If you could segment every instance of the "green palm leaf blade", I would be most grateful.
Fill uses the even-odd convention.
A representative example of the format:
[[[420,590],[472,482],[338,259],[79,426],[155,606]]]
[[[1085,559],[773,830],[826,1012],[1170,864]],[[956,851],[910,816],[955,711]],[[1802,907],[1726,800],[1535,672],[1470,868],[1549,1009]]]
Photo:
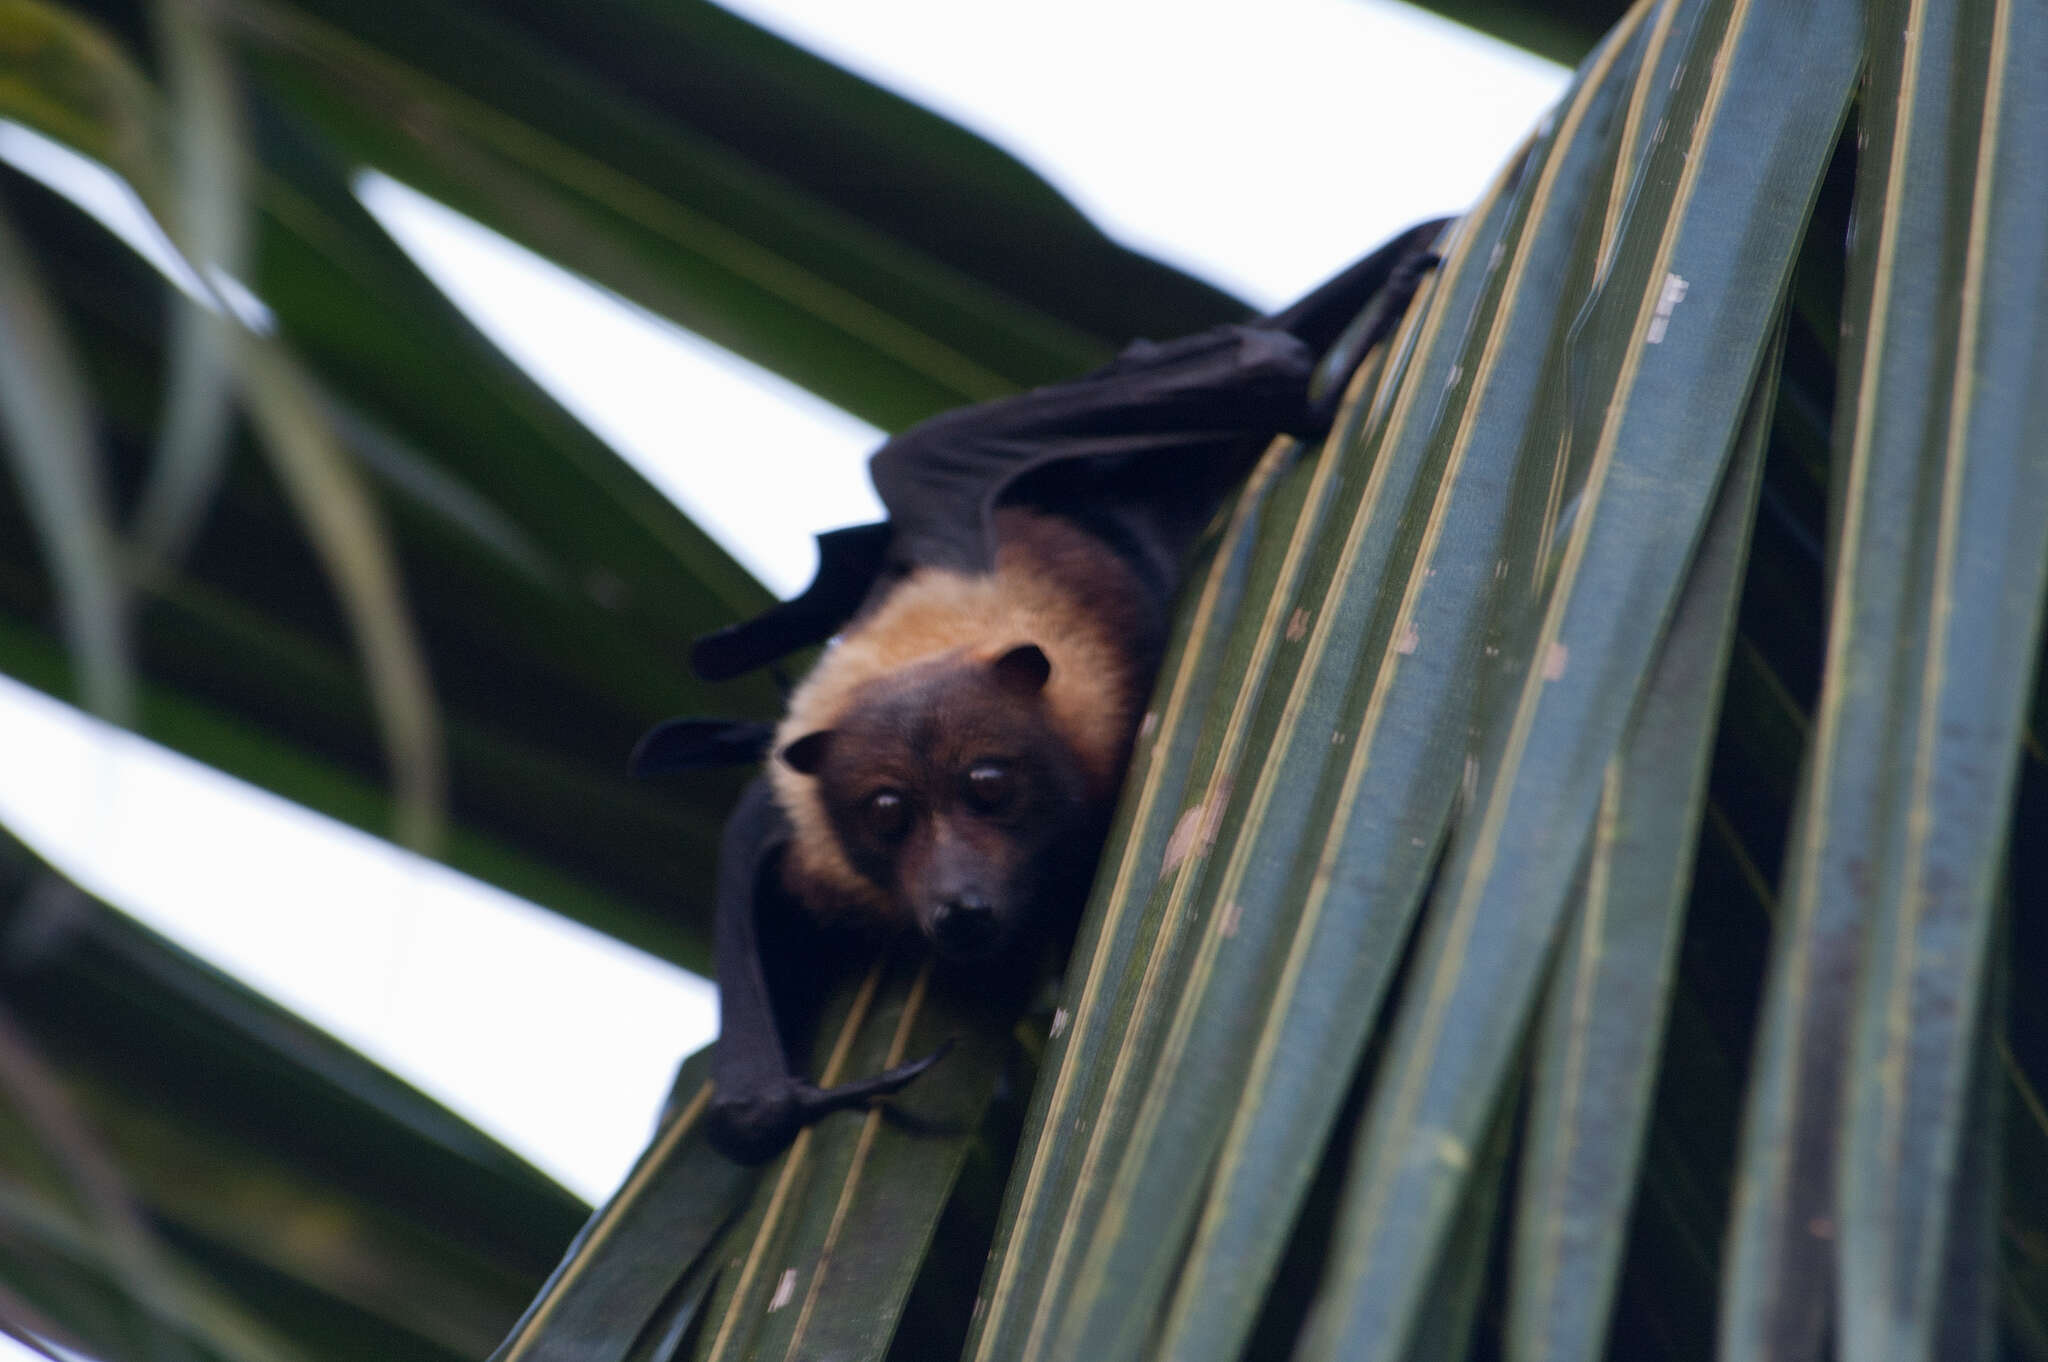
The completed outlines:
[[[1779,904],[1768,877],[1778,854],[1770,840],[1783,835],[1797,778],[1795,762],[1807,743],[1808,719],[1791,690],[1763,662],[1749,631],[1776,624],[1759,607],[1777,602],[1786,585],[1780,564],[1769,564],[1753,549],[1743,628],[1728,674],[1715,781],[1719,803],[1709,807],[1691,912],[1703,925],[1690,933],[1660,1085],[1659,1108],[1641,1195],[1653,1205],[1669,1205],[1706,1281],[1685,1272],[1677,1285],[1654,1286],[1660,1308],[1682,1301],[1708,1317],[1679,1326],[1703,1353],[1713,1333],[1715,1245],[1723,1233],[1730,1157],[1743,1089],[1732,1069],[1746,1058],[1755,983],[1747,977],[1763,971],[1762,953]],[[1987,1177],[1959,1171],[1959,1182],[1973,1185],[1968,1200],[1994,1199],[2000,1257],[1996,1282],[2005,1356],[2048,1358],[2048,1333],[2042,1330],[2048,1211],[2038,1197],[1999,1194],[1999,1186],[2026,1189],[2048,1180],[2048,1115],[2023,1057],[2038,1054],[2038,1025],[2029,1021],[2021,998],[1981,999],[1993,1016],[2006,1007],[2009,1036],[1988,1029],[1979,1040],[1991,1050],[1999,1091],[1964,1120],[1969,1159],[1991,1168]],[[2017,935],[2011,939],[2013,970],[2039,970]],[[1775,446],[1767,480],[1785,484],[1787,448]],[[1960,1329],[1966,1310],[1946,1311],[1946,1322]],[[2028,881],[2019,902],[2032,902],[2039,881]],[[1757,544],[1767,539],[1768,516],[1757,527]],[[1949,1253],[1968,1259],[1954,1235]],[[1630,1244],[1632,1276],[1641,1241]],[[1951,1355],[1946,1340],[1936,1355]]]
[[[724,782],[709,779],[688,804],[626,782],[622,755],[645,723],[688,702],[662,703],[654,692],[681,667],[668,659],[617,672],[608,690],[565,707],[543,731],[509,707],[521,688],[487,694],[471,658],[508,647],[505,634],[523,632],[567,660],[581,643],[588,660],[649,645],[628,628],[574,611],[572,602],[504,574],[507,613],[523,593],[536,609],[492,641],[483,638],[496,614],[476,595],[461,606],[462,631],[429,630],[433,666],[445,683],[452,672],[472,678],[457,694],[468,703],[445,707],[455,787],[456,824],[442,854],[454,865],[687,963],[708,961],[708,901],[684,891],[693,857],[708,875]],[[311,627],[273,592],[298,592],[319,606],[328,592],[317,571],[306,569],[290,512],[258,478],[231,489],[227,522],[240,534],[221,536],[202,554],[235,576],[217,583],[186,577],[163,586],[143,619],[147,666],[139,722],[147,736],[375,833],[393,827],[392,800],[380,791],[375,721],[346,634]],[[57,640],[40,627],[42,590],[36,565],[16,558],[22,541],[0,532],[0,667],[59,696],[70,690]],[[479,553],[438,516],[429,534],[461,555],[436,584],[436,626],[466,582],[476,582]],[[275,552],[290,569],[250,578],[239,552]],[[420,534],[419,508],[399,504],[398,530]],[[523,685],[563,680],[544,671]],[[550,636],[553,619],[575,623]]]
[[[2037,246],[2048,225],[2048,170],[2028,135],[2048,97],[2040,66],[2048,30],[2031,10],[1987,5],[1924,15],[1873,14],[1872,86],[1858,188],[1859,232],[1851,248],[1836,466],[1844,481],[1825,679],[1785,877],[1786,933],[1773,972],[1746,1123],[1722,1347],[1730,1357],[1805,1357],[1820,1349],[1832,1305],[1843,1357],[1936,1357],[1951,1312],[1944,1270],[1964,1123],[1999,876],[2048,573],[2048,478],[2032,442],[2042,416],[2044,275]]]
[[[613,1197],[597,1210],[569,1246],[560,1264],[491,1357],[491,1362],[605,1362],[626,1357],[682,1282],[693,1277],[707,1281],[713,1244],[753,1190],[757,1173],[712,1151],[703,1133],[709,1094],[709,1047],[685,1060],[675,1081],[669,1105],[652,1139]]]
[[[1033,1129],[1043,1125],[1049,1111],[1093,1111],[1108,1071],[1101,1057],[1114,1055],[1130,1019],[1130,1000],[1110,987],[1141,969],[1164,923],[1147,898],[1126,891],[1141,873],[1157,874],[1179,821],[1178,809],[1195,767],[1199,730],[1181,716],[1202,711],[1229,679],[1223,669],[1209,664],[1209,640],[1228,632],[1248,595],[1256,590],[1266,566],[1254,552],[1256,528],[1280,477],[1292,463],[1292,448],[1278,443],[1267,452],[1208,540],[1198,547],[1185,609],[1179,612],[1163,661],[1158,694],[1137,738],[1119,816],[1105,847],[1095,888],[1069,961],[1087,960],[1086,984],[1071,988],[1054,1015],[1041,1064],[1053,1077],[1037,1087],[1029,1120]],[[1061,1140],[1038,1143],[1024,1181],[1033,1191],[1011,1197],[998,1224],[996,1257],[1008,1258],[1033,1236],[1055,1231],[1058,1221],[1041,1213],[1053,1203],[1053,1189],[1070,1186],[1077,1173],[1075,1146]]]
[[[1033,1197],[1004,1249],[1009,1281],[996,1287],[1003,1309],[985,1314],[979,1347],[1014,1347],[1022,1338],[999,1320],[1013,1301],[1041,1308],[1069,1266],[1076,1202],[1099,1194],[1100,1134],[1128,1124],[1128,1095],[1156,1056],[1174,992],[1200,928],[1177,889],[1175,868],[1202,857],[1228,795],[1217,790],[1233,738],[1186,701],[1203,689],[1208,713],[1229,713],[1251,683],[1271,661],[1272,616],[1286,598],[1285,579],[1300,557],[1288,552],[1292,527],[1327,506],[1327,483],[1291,441],[1270,448],[1262,473],[1242,499],[1218,555],[1217,572],[1234,567],[1240,542],[1249,548],[1240,595],[1228,581],[1234,600],[1203,593],[1210,610],[1185,639],[1180,656],[1168,660],[1175,691],[1152,707],[1161,716],[1139,824],[1110,876],[1099,873],[1093,911],[1106,914],[1085,976],[1070,980],[1061,1008],[1068,1044],[1053,1056],[1048,1100],[1032,1112],[1038,1141],[1026,1166]],[[1192,742],[1184,766],[1176,764],[1180,723],[1191,723]],[[1202,673],[1226,683],[1200,688]]]
[[[1206,927],[1189,982],[1177,986],[1165,1064],[1146,1064],[1151,1081],[1131,1094],[1138,1114],[1114,1155],[1100,1219],[1070,1232],[1085,1245],[1054,1355],[1121,1356],[1137,1346],[1171,1283],[1172,1260],[1153,1246],[1183,1239],[1202,1200],[1202,1176],[1227,1134],[1217,1109],[1241,1112],[1224,1154],[1238,1213],[1219,1244],[1214,1239],[1217,1192],[1180,1278],[1176,1309],[1155,1346],[1173,1356],[1230,1356],[1252,1323],[1289,1223],[1371,1013],[1372,963],[1396,956],[1406,917],[1400,908],[1371,921],[1345,920],[1319,936],[1313,909],[1288,912],[1308,894],[1306,872],[1317,867],[1312,840],[1330,820],[1340,775],[1361,763],[1373,687],[1353,680],[1361,657],[1392,655],[1399,596],[1379,584],[1407,576],[1431,499],[1443,484],[1446,450],[1429,435],[1458,421],[1458,374],[1475,372],[1467,336],[1483,333],[1511,269],[1501,264],[1544,164],[1540,151],[1528,167],[1511,174],[1452,251],[1437,292],[1454,300],[1423,329],[1397,388],[1390,381],[1360,413],[1358,434],[1340,430],[1328,458],[1341,458],[1340,520],[1327,530],[1288,606],[1281,661],[1267,678],[1231,777],[1237,788],[1192,901]],[[1411,865],[1419,883],[1458,774],[1455,752],[1440,780],[1410,779],[1405,811],[1386,829],[1396,878]],[[1268,1060],[1280,1018],[1296,1025],[1279,1098],[1254,1060]],[[1319,977],[1302,987],[1291,973],[1275,988],[1291,927],[1296,970],[1311,939]],[[1451,535],[1469,544],[1481,580],[1492,580],[1493,560],[1482,530],[1463,525]],[[1426,741],[1429,725],[1404,714],[1387,726]],[[1454,675],[1432,695],[1456,714],[1461,693]],[[1362,958],[1369,964],[1340,982],[1326,975]],[[1244,1022],[1262,1014],[1275,1019],[1263,1037]],[[1245,1125],[1259,1126],[1253,1155],[1246,1158]],[[1451,404],[1433,400],[1449,383]]]
[[[146,202],[163,203],[171,185],[163,170],[170,161],[157,95],[116,36],[71,10],[45,0],[5,0],[0,5],[0,33],[6,37],[0,50],[0,114],[43,132],[128,176]]]
[[[146,1289],[139,1290],[133,1274],[116,1265],[118,1255],[94,1229],[51,1200],[0,1187],[0,1268],[10,1285],[0,1337],[25,1328],[51,1343],[105,1362],[304,1362],[308,1356],[173,1254],[157,1253]]]
[[[206,301],[182,295],[174,298],[162,419],[147,481],[135,511],[136,576],[147,581],[182,556],[222,476],[231,447],[229,426],[234,410],[234,330],[220,293],[221,280],[246,278],[251,217],[246,185],[248,153],[238,83],[208,12],[170,0],[157,0],[150,10],[166,69],[177,161],[173,233],[210,296]]]
[[[1660,621],[1667,619],[1731,451],[1812,200],[1861,61],[1860,15],[1850,5],[1788,9],[1710,5],[1690,42],[1660,142],[1654,140],[1606,276],[1573,349],[1582,412],[1599,413],[1598,430],[1553,566],[1554,584],[1506,649],[1516,668],[1496,713],[1477,791],[1435,893],[1413,979],[1365,1120],[1336,1245],[1301,1357],[1395,1356],[1410,1332],[1492,1099],[1505,1077],[1550,950],[1604,779],[1648,670]]]
[[[384,1356],[430,1360],[480,1356],[516,1316],[583,1212],[578,1201],[470,1126],[317,1031],[62,882],[12,840],[0,839],[0,991],[23,1032],[57,1074],[162,1246],[181,1321],[235,1357],[353,1358],[374,1347]],[[59,1324],[85,1332],[101,1316],[76,1303],[75,1285],[100,1278],[92,1241],[62,1231],[70,1216],[34,1190],[35,1151],[0,1136],[0,1181],[30,1194],[0,1218],[57,1233],[5,1272],[9,1287],[46,1293]],[[0,1125],[12,1130],[12,1091],[0,1093]],[[115,1300],[136,1304],[115,1282]]]
[[[1988,1306],[1995,1262],[1977,1246],[1998,1213],[1988,1186],[1996,1158],[1996,1104],[1975,1097],[2005,1012],[1987,975],[2006,842],[2048,587],[2048,471],[2038,453],[2048,374],[2048,276],[2037,246],[2048,231],[2048,161],[2025,131],[2048,117],[2048,19],[2033,6],[1967,6],[1949,35],[1932,22],[1916,37],[1920,110],[1946,134],[1938,165],[1975,170],[1968,210],[1957,186],[1939,199],[1918,194],[1914,167],[1895,164],[1907,186],[1900,233],[1925,251],[1927,217],[1938,213],[1942,277],[1961,280],[1960,293],[1906,295],[1895,271],[1937,266],[1900,248],[1885,284],[1895,314],[1942,317],[1929,335],[1865,361],[1864,382],[1878,387],[1869,419],[1879,429],[1904,420],[1919,390],[1948,408],[1933,589],[1921,608],[1930,614],[1908,809],[1891,815],[1905,849],[1903,883],[1882,900],[1865,965],[1853,1063],[1888,1080],[1855,1092],[1842,1156],[1844,1253],[1839,1272],[1846,1358],[1961,1357],[1990,1344]],[[1901,111],[1893,145],[1913,137],[1905,158],[1928,160],[1912,114]],[[1896,19],[1872,54],[1874,72],[1890,62]]]
[[[1155,873],[1134,897],[1144,922],[1157,928],[1121,981],[1125,996],[1114,1005],[1115,1035],[1105,1037],[1078,1121],[1065,1130],[1079,1157],[1064,1166],[1069,1176],[1039,1192],[1059,1213],[1046,1246],[1045,1277],[1026,1339],[1043,1337],[1052,1304],[1079,1263],[1079,1227],[1116,1210],[1105,1203],[1114,1164],[1151,1076],[1169,1064],[1170,1022],[1200,960],[1213,917],[1187,894],[1200,862],[1211,853],[1231,799],[1230,777],[1251,736],[1244,722],[1261,684],[1268,679],[1291,591],[1311,529],[1329,507],[1328,459],[1309,461],[1289,449],[1290,460],[1261,509],[1246,601],[1207,666],[1242,685],[1218,687],[1198,728],[1193,762]],[[1070,998],[1066,1008],[1078,1017],[1082,1002]]]
[[[1279,918],[1287,929],[1275,941],[1285,960],[1234,1018],[1262,1017],[1187,1258],[1181,1267],[1159,1347],[1176,1358],[1230,1357],[1258,1309],[1319,1148],[1324,1142],[1431,870],[1463,772],[1462,752],[1498,571],[1526,417],[1548,391],[1548,344],[1570,319],[1557,303],[1572,294],[1573,244],[1586,224],[1587,189],[1604,181],[1631,62],[1642,50],[1631,24],[1566,100],[1553,138],[1533,151],[1503,236],[1476,235],[1446,267],[1448,281],[1465,261],[1493,259],[1485,302],[1465,333],[1445,336],[1445,356],[1464,379],[1442,412],[1410,416],[1431,474],[1417,485],[1403,520],[1413,528],[1390,580],[1343,565],[1318,620],[1260,781],[1317,785],[1312,804],[1273,798],[1255,836],[1240,836],[1246,860],[1220,890],[1250,922]],[[1309,843],[1292,856],[1282,817],[1301,822]],[[1164,1154],[1149,1153],[1131,1165],[1147,1172]],[[1417,368],[1409,379],[1427,392],[1428,370]],[[1372,512],[1362,505],[1354,534]],[[1183,1127],[1166,1146],[1192,1137]]]
[[[1228,818],[1234,769],[1257,738],[1250,724],[1253,702],[1276,668],[1289,603],[1315,529],[1332,505],[1332,457],[1304,458],[1302,449],[1282,448],[1285,465],[1260,510],[1245,603],[1205,665],[1238,684],[1218,687],[1198,725],[1193,760],[1161,858],[1136,901],[1156,931],[1123,979],[1125,998],[1117,1000],[1114,1044],[1098,1051],[1096,1075],[1068,1139],[1078,1147],[1079,1161],[1067,1165],[1072,1178],[1047,1192],[1061,1212],[1045,1260],[1047,1274],[1028,1339],[1047,1327],[1048,1309],[1079,1264],[1080,1228],[1097,1216],[1117,1214],[1110,1179],[1152,1076],[1171,1064],[1172,1021],[1201,967],[1209,934],[1218,926],[1208,903],[1191,896],[1202,864],[1221,842],[1221,825]],[[1066,1005],[1078,1017],[1083,1002],[1072,998]]]
[[[2001,1330],[2017,1310],[2000,1319],[2001,1296],[2013,1298],[2001,1276],[2002,1219],[2006,1188],[2000,1165],[2007,1149],[2003,1133],[2004,1110],[2011,1100],[2002,1061],[2004,1020],[2008,1012],[2011,987],[2009,959],[1992,961],[1979,996],[1980,1007],[1965,1093],[1966,1110],[1955,1168],[1955,1184],[1940,1270],[1941,1317],[1935,1324],[1934,1356],[1966,1362],[1988,1362],[1999,1355]],[[1993,928],[1993,946],[2010,946],[2010,899],[1999,904],[1999,919]]]
[[[1317,570],[1314,548],[1324,517],[1368,494],[1397,498],[1419,467],[1419,444],[1375,464],[1369,455],[1347,453],[1363,431],[1384,429],[1396,385],[1389,374],[1399,358],[1370,364],[1355,383],[1333,437],[1313,459],[1291,459],[1261,511],[1245,606],[1227,631],[1210,636],[1204,654],[1167,665],[1159,742],[1176,742],[1183,725],[1194,731],[1195,757],[1164,845],[1154,839],[1142,863],[1099,878],[1093,913],[1116,915],[1142,903],[1144,920],[1161,924],[1146,954],[1124,963],[1093,955],[1070,985],[1064,1007],[1078,1028],[1095,1026],[1091,1013],[1111,1017],[1115,1044],[1096,1051],[1091,1080],[1071,1047],[1053,1060],[1052,1098],[1034,1110],[1023,1185],[1013,1179],[1012,1207],[1021,1206],[1034,1235],[1006,1238],[992,1263],[975,1349],[978,1356],[1043,1355],[1061,1319],[1095,1227],[1124,1212],[1114,1181],[1156,1078],[1169,1072],[1197,1084],[1228,1081],[1228,1071],[1183,1067],[1186,1000],[1206,986],[1218,934],[1263,933],[1266,926],[1229,915],[1201,886],[1203,870],[1233,845],[1229,827],[1246,790],[1231,791],[1240,765],[1260,750],[1273,721],[1259,713],[1260,690],[1291,679],[1308,622],[1299,583]],[[1178,703],[1188,661],[1240,684],[1219,689],[1205,710]],[[1448,316],[1468,317],[1484,271],[1475,268]],[[1413,349],[1411,324],[1387,347],[1398,357]],[[1139,1233],[1157,1242],[1178,1232],[1150,1221]],[[1381,519],[1375,545],[1387,552],[1391,520]],[[1449,370],[1450,355],[1437,355],[1437,379]]]
[[[1557,960],[1536,1041],[1527,1140],[1519,1175],[1506,1353],[1519,1361],[1601,1358],[1637,1181],[1706,790],[1708,765],[1773,410],[1782,348],[1775,346],[1766,359],[1718,504],[1657,656],[1624,749],[1610,762],[1574,908]]]
[[[1474,1173],[1450,1233],[1430,1293],[1431,1304],[1401,1362],[1462,1362],[1470,1356],[1497,1236],[1497,1216],[1511,1168],[1519,1093],[1509,1092],[1479,1151]]]
[[[253,422],[262,434],[267,452],[345,613],[373,702],[394,800],[393,837],[403,845],[431,854],[443,835],[446,794],[442,728],[416,627],[406,603],[392,546],[357,464],[343,448],[309,378],[282,346],[248,337],[232,348]]]
[[[627,784],[621,757],[644,726],[678,710],[766,712],[773,694],[762,681],[711,689],[687,681],[682,658],[689,637],[761,606],[768,597],[650,487],[502,361],[367,218],[319,152],[272,122],[261,124],[267,150],[258,290],[279,314],[355,451],[371,466],[422,622],[451,747],[455,826],[446,853],[457,865],[688,963],[705,961],[708,912],[690,895],[676,914],[673,886],[707,879],[717,825],[733,782],[708,778],[684,802]],[[331,586],[306,564],[296,515],[239,452],[188,575],[162,580],[140,623],[153,692],[242,710],[280,741],[270,745],[217,741],[214,725],[164,724],[162,707],[144,706],[143,729],[201,758],[378,832],[392,827],[392,808],[367,785],[381,777],[371,710],[346,631],[329,626]],[[99,231],[34,191],[22,203],[37,253],[66,267],[52,272],[76,323],[117,458],[130,461],[156,439],[163,336],[136,303],[154,292],[147,276]],[[110,156],[134,143],[156,108],[116,45],[71,14],[39,11],[82,57],[68,64],[45,123]],[[2,534],[6,612],[44,625],[43,574],[21,536]],[[32,647],[4,665],[62,693],[66,681]],[[33,81],[0,82],[14,114],[35,112]],[[343,793],[331,778],[307,779],[308,766],[338,766],[362,779]],[[147,155],[114,160],[151,194]]]
[[[1278,442],[1265,455],[1199,554],[1162,666],[1156,694],[1137,739],[1122,801],[1068,967],[1070,982],[1055,1016],[1026,1125],[1025,1149],[998,1220],[987,1299],[975,1318],[970,1353],[997,1345],[1013,1304],[1034,1298],[1050,1237],[1060,1231],[1059,1200],[1079,1175],[1080,1143],[1046,1135],[1066,1122],[1085,1121],[1096,1110],[1122,1037],[1131,1023],[1136,981],[1166,923],[1136,886],[1163,866],[1194,771],[1200,726],[1185,716],[1202,714],[1229,678],[1212,659],[1269,563],[1260,560],[1254,530],[1261,522],[1275,482],[1292,462],[1292,446]]]
[[[132,714],[135,681],[127,591],[104,486],[105,471],[87,390],[54,309],[27,249],[0,201],[0,454],[7,455],[46,563],[63,636],[76,662],[79,694],[88,708],[111,721],[127,721]]]
[[[954,1184],[974,1142],[1010,1051],[1016,1000],[1009,992],[966,989],[937,973],[916,950],[898,950],[837,990],[818,1032],[818,1082],[825,1087],[906,1061],[952,1038],[957,1042],[941,1063],[881,1109],[832,1116],[800,1133],[790,1149],[762,1170],[740,1219],[713,1247],[720,1277],[700,1309],[684,1298],[678,1305],[702,1316],[688,1323],[694,1342],[679,1354],[705,1362],[820,1357],[875,1360],[885,1356]],[[657,1321],[662,1332],[675,1322],[673,1312]]]
[[[2043,1213],[2034,1199],[2015,1194],[2004,1196],[1999,1228],[1999,1283],[2002,1333],[2014,1355],[2029,1359],[2048,1358],[2048,1240],[2041,1231]],[[1996,1112],[2002,1109],[1994,1139],[2004,1144],[1996,1178],[2003,1188],[2017,1189],[2042,1185],[2048,1177],[2048,1105],[2018,1071],[2010,1048],[1998,1046],[1999,1065],[2005,1086],[1997,1102],[1987,1104]]]

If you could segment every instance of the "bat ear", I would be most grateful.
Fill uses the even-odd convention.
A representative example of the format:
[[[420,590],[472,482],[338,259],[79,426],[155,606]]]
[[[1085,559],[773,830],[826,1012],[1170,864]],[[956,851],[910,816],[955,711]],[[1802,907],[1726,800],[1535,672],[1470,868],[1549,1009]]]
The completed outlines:
[[[994,660],[992,668],[999,683],[1006,689],[1020,696],[1033,696],[1043,688],[1050,674],[1051,664],[1042,650],[1035,644],[1026,643],[1013,647]]]
[[[782,761],[801,774],[816,775],[827,757],[833,735],[831,730],[819,730],[796,740],[784,747],[779,754]]]

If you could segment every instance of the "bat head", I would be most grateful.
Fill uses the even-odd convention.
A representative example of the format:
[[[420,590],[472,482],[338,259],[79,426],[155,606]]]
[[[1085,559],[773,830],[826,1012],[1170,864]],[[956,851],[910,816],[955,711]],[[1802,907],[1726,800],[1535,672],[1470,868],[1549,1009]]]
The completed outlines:
[[[848,862],[919,926],[942,956],[963,960],[992,957],[1077,893],[1097,854],[1107,811],[1091,796],[1083,763],[1053,722],[1042,695],[1052,666],[1039,646],[1022,642],[993,655],[952,654],[877,678],[861,688],[831,728],[810,733],[786,745],[777,757],[796,771],[816,778],[830,825]]]

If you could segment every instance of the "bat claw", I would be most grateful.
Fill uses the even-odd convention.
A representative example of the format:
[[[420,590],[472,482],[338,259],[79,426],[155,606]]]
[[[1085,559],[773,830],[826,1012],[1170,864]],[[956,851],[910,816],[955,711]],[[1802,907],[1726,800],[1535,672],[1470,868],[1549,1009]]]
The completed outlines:
[[[929,1054],[889,1069],[868,1078],[829,1089],[818,1089],[802,1083],[803,1095],[800,1099],[807,1123],[835,1111],[863,1106],[876,1099],[895,1094],[944,1057],[956,1043],[951,1037]]]
[[[780,1152],[805,1127],[833,1112],[860,1107],[900,1091],[953,1049],[954,1040],[949,1038],[929,1054],[864,1079],[824,1090],[797,1078],[766,1091],[736,1098],[714,1095],[707,1132],[714,1148],[731,1159],[750,1164],[762,1162]]]
[[[833,1093],[846,1093],[857,1090],[861,1101],[892,1094],[900,1090],[942,1059],[954,1048],[957,1038],[949,1037],[930,1053],[887,1070],[868,1079],[832,1090]]]

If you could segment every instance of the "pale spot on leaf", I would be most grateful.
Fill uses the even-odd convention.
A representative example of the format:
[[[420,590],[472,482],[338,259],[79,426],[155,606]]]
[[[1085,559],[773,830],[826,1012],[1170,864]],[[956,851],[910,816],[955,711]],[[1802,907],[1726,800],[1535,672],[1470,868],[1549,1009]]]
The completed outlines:
[[[1220,933],[1225,938],[1234,937],[1238,930],[1241,918],[1241,907],[1236,901],[1230,901],[1225,904],[1221,910],[1219,927]]]
[[[785,1307],[794,1296],[797,1274],[795,1269],[787,1269],[780,1278],[767,1309],[771,1313]]]
[[[1543,667],[1543,679],[1547,681],[1558,681],[1565,673],[1568,661],[1568,648],[1561,643],[1553,642],[1546,654]]]
[[[1469,1152],[1464,1143],[1448,1133],[1438,1135],[1436,1143],[1436,1153],[1440,1162],[1452,1169],[1463,1170],[1469,1167],[1470,1161]]]
[[[1055,1012],[1050,1027],[1050,1037],[1056,1039],[1063,1035],[1069,1023],[1070,1015],[1066,1008],[1058,1008]]]
[[[1664,339],[1674,312],[1679,303],[1683,301],[1689,288],[1687,281],[1674,273],[1667,273],[1646,337],[1647,344],[1658,344]]]
[[[1165,850],[1161,872],[1162,876],[1172,872],[1192,856],[1206,852],[1215,839],[1229,795],[1228,781],[1212,789],[1209,799],[1186,810],[1177,822]]]
[[[1305,609],[1297,607],[1291,614],[1285,633],[1286,639],[1291,642],[1298,642],[1306,636],[1309,622],[1309,615]]]
[[[1419,633],[1412,620],[1405,624],[1395,646],[1396,652],[1404,656],[1414,654],[1419,647]]]

